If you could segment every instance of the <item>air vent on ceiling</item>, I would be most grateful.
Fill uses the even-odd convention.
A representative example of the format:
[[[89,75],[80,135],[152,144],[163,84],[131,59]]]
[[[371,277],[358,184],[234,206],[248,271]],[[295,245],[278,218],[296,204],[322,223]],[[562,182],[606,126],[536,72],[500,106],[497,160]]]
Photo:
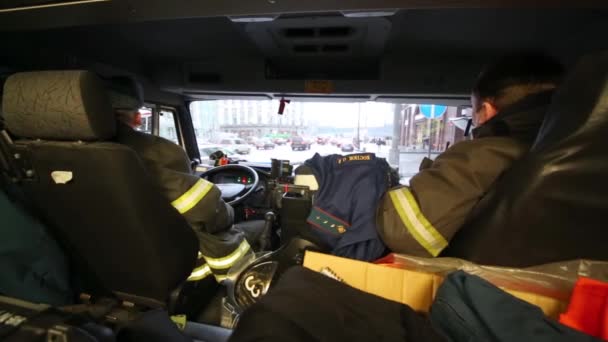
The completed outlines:
[[[329,45],[324,45],[321,50],[325,53],[343,53],[348,51],[349,50],[349,46],[345,44],[327,44]]]
[[[391,22],[385,18],[359,18],[355,20],[339,16],[286,18],[282,16],[272,22],[247,24],[245,28],[246,32],[264,56],[266,61],[265,78],[271,80],[332,79],[364,80],[379,79],[381,63],[385,45],[391,32]]]
[[[347,38],[353,35],[355,31],[354,28],[347,26],[330,26],[328,27],[318,27],[302,28],[294,27],[283,29],[282,32],[285,37],[291,39],[302,39],[325,38]]]
[[[349,51],[349,46],[346,44],[327,44],[322,46],[310,44],[298,44],[293,46],[293,53],[304,54],[316,53],[321,52],[325,54],[340,53],[344,53]]]
[[[319,48],[317,45],[294,45],[293,47],[293,51],[296,53],[314,53],[318,52]]]
[[[283,31],[285,37],[292,38],[313,38],[315,35],[315,30],[312,28],[288,28]]]
[[[319,29],[319,36],[321,37],[334,38],[343,37],[347,37],[351,35],[353,31],[354,30],[350,27],[346,26],[339,26],[335,27],[323,27]]]

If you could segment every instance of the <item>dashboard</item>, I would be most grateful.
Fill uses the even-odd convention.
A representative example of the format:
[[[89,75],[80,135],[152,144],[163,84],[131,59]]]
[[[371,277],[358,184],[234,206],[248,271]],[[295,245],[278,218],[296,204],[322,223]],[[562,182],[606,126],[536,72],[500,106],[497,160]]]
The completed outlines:
[[[232,172],[227,172],[214,175],[209,179],[212,183],[217,184],[237,184],[248,185],[253,184],[253,178],[249,175],[244,173]]]
[[[208,180],[215,184],[241,184],[246,186],[254,183],[253,177],[248,173],[243,171],[237,170],[227,170],[220,173],[214,174],[209,177]],[[241,165],[250,166],[257,172],[260,179],[260,185],[266,184],[266,183],[270,177],[270,167],[265,164],[256,164],[244,163]]]
[[[262,170],[254,168],[259,177],[259,182],[256,188],[251,195],[240,204],[234,207],[235,218],[235,222],[239,222],[247,220],[263,220],[265,213],[271,210],[271,205],[269,187],[268,183],[270,178],[269,174]],[[225,170],[218,173],[209,175],[207,179],[218,186],[222,192],[223,185],[227,191],[232,186],[250,186],[254,183],[254,179],[248,172],[239,170]]]

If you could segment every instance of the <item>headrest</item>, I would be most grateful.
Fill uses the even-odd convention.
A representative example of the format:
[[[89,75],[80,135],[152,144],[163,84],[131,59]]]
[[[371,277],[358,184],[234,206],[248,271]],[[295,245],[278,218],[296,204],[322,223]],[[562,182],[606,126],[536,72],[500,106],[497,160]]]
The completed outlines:
[[[7,130],[18,138],[25,138],[55,140],[82,140],[89,141],[110,139],[115,135],[116,123],[103,83],[94,73],[87,71],[71,70],[69,71],[56,71],[24,72],[11,75],[7,80],[4,86],[2,109]]]
[[[608,125],[608,51],[583,57],[579,62],[568,74],[554,95],[552,102],[546,114],[544,121],[532,150],[537,151],[552,147],[557,142],[571,141],[571,138],[590,135],[601,127]]]
[[[105,81],[111,104],[113,109],[137,110],[142,107],[144,103],[143,96],[143,90],[140,84],[134,79],[130,77],[124,77],[115,77],[108,79]]]

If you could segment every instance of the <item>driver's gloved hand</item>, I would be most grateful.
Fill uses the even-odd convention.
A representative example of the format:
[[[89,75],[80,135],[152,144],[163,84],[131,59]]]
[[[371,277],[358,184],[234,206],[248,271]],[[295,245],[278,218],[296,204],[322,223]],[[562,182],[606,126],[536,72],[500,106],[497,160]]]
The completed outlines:
[[[268,251],[271,247],[271,238],[272,230],[266,235],[266,225],[265,221],[257,220],[252,221],[246,221],[240,222],[234,225],[236,229],[244,233],[245,237],[249,243],[253,251],[257,252]]]
[[[231,205],[227,204],[224,200],[220,198],[218,202],[218,206],[216,212],[217,213],[216,220],[216,224],[220,227],[226,227],[234,225],[234,209]]]

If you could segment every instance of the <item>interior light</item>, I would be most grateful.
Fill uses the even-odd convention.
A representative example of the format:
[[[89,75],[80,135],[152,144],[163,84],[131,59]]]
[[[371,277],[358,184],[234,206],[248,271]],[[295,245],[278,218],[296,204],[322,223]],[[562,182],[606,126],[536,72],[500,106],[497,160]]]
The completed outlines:
[[[398,9],[389,9],[389,10],[367,11],[342,11],[343,16],[349,18],[360,18],[381,17],[385,17],[392,16],[397,13]]]
[[[264,15],[260,16],[231,16],[227,17],[233,22],[240,23],[252,23],[269,22],[273,21],[279,16],[275,15]]]
[[[108,2],[112,0],[76,0],[74,1],[66,1],[51,3],[47,3],[36,5],[26,5],[14,7],[6,8],[0,8],[0,13],[22,11],[40,9],[46,8],[68,6],[79,5],[91,3],[102,2]]]

